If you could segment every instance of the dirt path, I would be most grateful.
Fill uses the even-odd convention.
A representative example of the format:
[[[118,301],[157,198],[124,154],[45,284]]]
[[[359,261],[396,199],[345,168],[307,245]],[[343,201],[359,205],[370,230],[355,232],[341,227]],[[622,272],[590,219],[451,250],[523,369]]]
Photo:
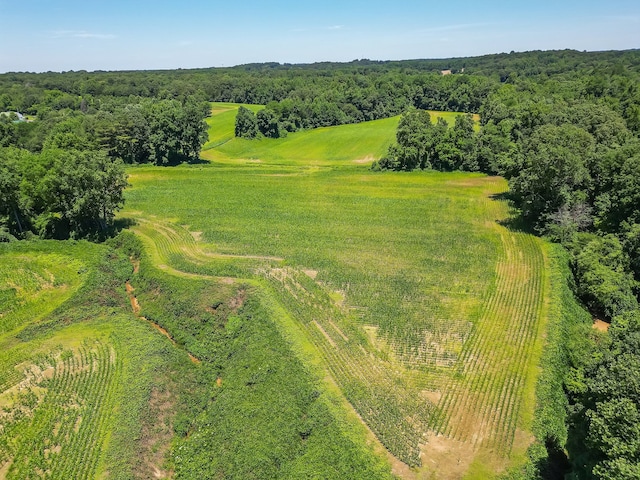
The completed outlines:
[[[596,318],[594,318],[593,323],[593,328],[599,331],[604,332],[608,332],[608,330],[610,326],[610,324],[600,319]]]

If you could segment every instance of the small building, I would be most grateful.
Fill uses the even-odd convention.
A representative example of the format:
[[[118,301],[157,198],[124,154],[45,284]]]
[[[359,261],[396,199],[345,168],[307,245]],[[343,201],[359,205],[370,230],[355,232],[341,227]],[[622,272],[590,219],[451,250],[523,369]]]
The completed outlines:
[[[5,111],[7,112],[0,112],[0,115],[8,117],[17,117],[17,120],[14,120],[14,122],[25,122],[28,120],[19,112]]]

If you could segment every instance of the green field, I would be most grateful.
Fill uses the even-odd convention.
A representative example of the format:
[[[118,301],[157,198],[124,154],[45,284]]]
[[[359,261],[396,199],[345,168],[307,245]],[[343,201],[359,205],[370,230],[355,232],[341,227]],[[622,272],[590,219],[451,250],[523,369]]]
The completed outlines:
[[[507,187],[503,179],[474,174],[422,172],[404,173],[376,173],[369,170],[370,161],[380,156],[393,139],[397,118],[296,133],[281,139],[211,141],[202,155],[213,164],[168,169],[148,167],[131,169],[124,216],[138,221],[133,230],[140,236],[153,262],[166,273],[186,280],[240,282],[255,288],[280,331],[305,363],[324,379],[324,389],[339,391],[390,454],[395,472],[406,477],[485,478],[523,461],[529,442],[534,403],[534,388],[544,329],[546,282],[544,246],[537,238],[508,230],[499,223],[510,216],[505,202],[496,199]],[[216,106],[210,122],[213,130],[229,132],[234,115],[232,105]]]
[[[110,478],[147,478],[155,471],[163,473],[164,456],[173,435],[169,426],[158,423],[158,417],[169,420],[174,414],[158,414],[149,401],[160,394],[175,404],[171,376],[176,374],[188,378],[191,363],[184,351],[168,347],[164,338],[131,315],[122,284],[132,268],[129,260],[105,247],[82,242],[17,242],[0,247],[0,275],[4,291],[0,305],[0,478],[15,479],[51,478],[100,478],[108,473]],[[148,438],[145,444],[130,441],[145,434]],[[150,449],[156,449],[161,455],[150,454]]]
[[[131,229],[104,246],[81,242],[18,242],[0,246],[0,478],[257,478],[441,479],[490,478],[524,462],[531,442],[536,380],[545,330],[548,289],[545,246],[538,238],[503,227],[511,212],[500,196],[508,189],[504,179],[477,174],[422,172],[372,172],[369,167],[393,141],[398,118],[294,133],[282,139],[245,140],[232,138],[236,104],[213,104],[210,139],[202,154],[210,163],[172,167],[130,167],[125,209],[118,218]]]
[[[226,103],[214,103],[211,116],[208,120],[209,128],[209,141],[204,145],[202,158],[218,162],[266,162],[273,165],[318,166],[360,164],[368,165],[385,154],[388,146],[395,141],[395,130],[400,118],[395,117],[358,124],[319,128],[311,130],[292,133],[281,139],[264,139],[257,141],[238,138],[234,137],[235,118],[238,105]],[[443,118],[452,126],[458,113],[430,111],[432,122],[436,122],[438,118]],[[253,105],[244,105],[255,112],[264,107]]]
[[[82,479],[107,478],[269,478],[283,474],[288,478],[308,478],[326,471],[343,478],[391,478],[389,465],[369,449],[365,429],[349,416],[338,393],[319,390],[317,377],[296,357],[289,343],[280,336],[252,285],[165,273],[153,266],[135,238],[123,234],[107,247],[82,242],[21,242],[0,246],[0,273],[4,291],[0,307],[3,330],[0,337],[0,470],[1,479],[65,478]]]

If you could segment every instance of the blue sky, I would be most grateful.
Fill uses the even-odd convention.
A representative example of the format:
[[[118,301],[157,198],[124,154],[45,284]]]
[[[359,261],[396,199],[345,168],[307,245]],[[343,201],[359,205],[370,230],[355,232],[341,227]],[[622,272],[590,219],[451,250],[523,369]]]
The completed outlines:
[[[583,1],[571,0],[510,1],[402,0],[328,0],[311,2],[282,0],[261,1],[253,0],[181,0],[0,0],[0,72],[17,71],[114,70],[227,66],[255,62],[306,63],[320,61],[348,61],[364,58],[379,60],[454,57],[514,51],[558,49],[599,50],[640,48],[640,0]]]

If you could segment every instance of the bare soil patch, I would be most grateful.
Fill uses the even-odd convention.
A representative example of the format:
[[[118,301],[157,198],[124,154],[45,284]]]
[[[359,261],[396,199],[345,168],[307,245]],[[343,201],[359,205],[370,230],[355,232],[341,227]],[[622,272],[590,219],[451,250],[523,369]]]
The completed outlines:
[[[140,315],[141,307],[136,296],[132,293],[135,289],[128,280],[125,284],[125,288],[130,299],[132,310],[135,315],[139,318],[149,323],[152,327],[158,331],[168,339],[169,339],[174,346],[177,346],[177,344],[169,332],[158,324],[150,320],[145,317]],[[201,363],[201,360],[196,357],[187,351],[189,357],[193,363]]]
[[[442,393],[438,391],[432,391],[424,390],[423,392],[422,390],[422,395],[433,404],[436,405],[439,403],[442,397]]]
[[[471,443],[467,443],[441,436],[431,435],[422,450],[425,475],[421,475],[417,478],[435,478],[439,480],[457,480],[462,478],[469,468],[475,456],[475,452]]]
[[[358,164],[364,164],[371,163],[375,160],[373,156],[369,155],[363,158],[353,160],[353,163]]]
[[[603,332],[607,332],[610,326],[610,324],[600,319],[596,318],[594,318],[593,323],[593,328],[599,331]]]
[[[229,305],[232,310],[236,311],[243,306],[245,302],[247,297],[247,293],[245,289],[240,289],[234,297],[229,300]]]
[[[149,401],[149,414],[142,427],[141,440],[139,444],[140,462],[135,473],[137,478],[146,479],[152,478],[161,479],[172,478],[173,472],[162,469],[166,455],[170,448],[173,435],[173,428],[172,424],[175,410],[175,396],[169,389],[162,391],[154,387],[151,393]]]
[[[133,313],[136,315],[140,314],[141,309],[140,305],[136,296],[132,293],[134,290],[132,286],[127,281],[126,285],[126,289],[129,296],[132,309]]]
[[[139,272],[140,263],[141,262],[133,257],[130,257],[130,261],[133,267],[133,273],[136,274]]]
[[[4,464],[0,466],[0,479],[5,479],[10,468],[12,463],[12,459],[11,459]]]
[[[309,277],[314,280],[317,278],[318,272],[317,270],[307,269],[303,270],[303,272]]]

